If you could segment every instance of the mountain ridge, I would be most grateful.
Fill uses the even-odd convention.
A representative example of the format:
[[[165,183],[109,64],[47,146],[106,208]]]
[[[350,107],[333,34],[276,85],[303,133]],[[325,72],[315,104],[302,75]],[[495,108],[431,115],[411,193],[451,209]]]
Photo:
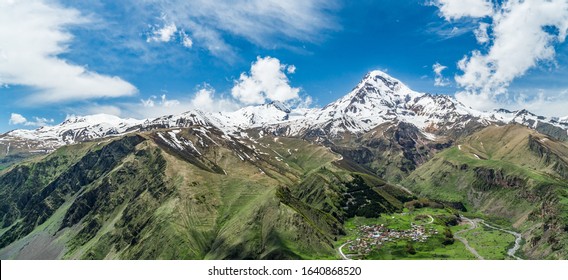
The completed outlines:
[[[36,153],[48,153],[63,145],[121,135],[129,132],[162,128],[185,127],[195,125],[214,126],[229,134],[237,134],[248,129],[262,129],[269,133],[300,137],[314,135],[337,137],[345,133],[362,134],[382,124],[390,122],[403,122],[413,124],[428,138],[456,133],[472,122],[477,126],[496,124],[518,123],[533,128],[562,140],[568,140],[568,119],[556,117],[550,118],[542,117],[525,110],[511,111],[504,109],[498,109],[491,112],[478,111],[466,106],[450,96],[416,92],[412,90],[399,80],[379,70],[370,72],[345,96],[321,108],[290,108],[285,104],[277,102],[245,107],[233,112],[205,112],[198,109],[188,111],[178,115],[169,115],[144,120],[124,119],[111,115],[101,114],[78,117],[74,115],[58,125],[41,127],[35,130],[13,130],[0,135],[0,151],[4,150],[5,157],[19,149],[32,151]]]

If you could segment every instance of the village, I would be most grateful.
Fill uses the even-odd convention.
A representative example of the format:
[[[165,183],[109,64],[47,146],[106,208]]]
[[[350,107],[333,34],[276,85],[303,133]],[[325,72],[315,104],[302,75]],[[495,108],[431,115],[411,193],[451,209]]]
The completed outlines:
[[[417,225],[411,222],[411,229],[402,231],[387,228],[384,224],[378,225],[363,225],[358,228],[359,234],[360,237],[351,242],[348,247],[350,252],[361,254],[368,254],[374,249],[378,249],[385,243],[390,242],[394,242],[398,240],[407,240],[417,242],[425,242],[431,236],[439,232],[431,227],[427,228],[423,225]]]

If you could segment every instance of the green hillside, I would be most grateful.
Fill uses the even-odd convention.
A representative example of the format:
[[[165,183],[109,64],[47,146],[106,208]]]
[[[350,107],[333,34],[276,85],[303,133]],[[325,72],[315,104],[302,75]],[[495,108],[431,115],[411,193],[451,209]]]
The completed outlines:
[[[333,242],[344,233],[343,222],[361,209],[370,216],[400,210],[408,194],[371,175],[344,168],[336,162],[340,157],[326,148],[297,139],[266,137],[255,140],[244,140],[196,127],[180,130],[135,134],[107,142],[87,143],[62,148],[43,159],[14,166],[0,176],[1,258],[50,259],[306,259],[337,258]],[[185,149],[179,149],[178,145],[185,145]]]
[[[530,258],[566,258],[568,254],[568,239],[566,233],[568,226],[568,147],[564,142],[559,142],[525,127],[516,124],[502,127],[488,127],[460,141],[453,147],[442,152],[410,174],[402,183],[419,194],[441,201],[464,204],[469,211],[479,212],[502,220],[523,232],[523,237],[527,242],[522,251]]]

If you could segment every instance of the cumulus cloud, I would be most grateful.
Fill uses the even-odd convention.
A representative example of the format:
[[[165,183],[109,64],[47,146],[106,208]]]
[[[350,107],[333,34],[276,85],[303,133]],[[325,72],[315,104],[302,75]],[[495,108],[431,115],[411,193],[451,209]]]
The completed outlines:
[[[218,112],[222,111],[227,112],[237,110],[240,106],[233,100],[227,98],[215,96],[215,90],[211,87],[206,84],[203,88],[196,92],[194,96],[190,102],[191,107],[204,111],[213,112]]]
[[[436,62],[432,67],[433,70],[435,75],[435,81],[434,85],[440,87],[444,87],[450,85],[449,80],[443,76],[442,71],[448,68],[446,67],[448,66],[441,65],[440,63]]]
[[[286,69],[289,75],[290,74],[294,74],[296,70],[296,67],[293,65],[289,65]]]
[[[480,22],[482,23],[479,23],[479,27],[475,30],[474,31],[475,36],[478,43],[483,44],[488,43],[490,40],[488,32],[489,24],[484,22]]]
[[[142,99],[137,103],[128,103],[120,104],[122,117],[130,117],[140,119],[159,117],[162,116],[179,114],[190,110],[191,109],[188,102],[184,102],[177,99],[169,99],[165,93],[160,96],[152,96],[147,99]]]
[[[550,115],[550,112],[557,112],[557,114],[564,114],[567,110],[568,106],[568,89],[561,92],[552,93],[545,90],[538,90],[536,96],[533,94],[527,94],[522,92],[518,94],[515,99],[516,105],[517,103],[516,109],[526,109],[534,113],[541,115]],[[562,115],[555,115],[560,116]]]
[[[278,59],[270,57],[258,58],[251,66],[250,74],[244,73],[241,74],[239,80],[235,82],[235,86],[231,90],[232,96],[243,104],[262,104],[269,100],[285,102],[291,100],[299,98],[300,88],[295,88],[290,86],[288,78],[285,71],[291,73],[295,71],[295,67],[288,66],[280,63]]]
[[[169,42],[174,36],[178,30],[177,29],[176,25],[172,23],[165,25],[162,27],[157,29],[155,28],[147,39],[147,42]]]
[[[568,90],[560,91],[540,89],[529,89],[527,90],[521,90],[515,93],[509,92],[505,95],[496,96],[490,93],[475,93],[463,91],[456,94],[456,98],[461,102],[475,108],[488,111],[499,108],[506,108],[510,110],[517,110],[526,109],[533,113],[540,115],[558,117],[564,115],[568,106]]]
[[[9,124],[13,125],[17,125],[26,123],[27,121],[27,120],[24,116],[20,115],[22,114],[12,113],[9,122]]]
[[[473,107],[481,109],[491,109],[508,105],[516,106],[522,105],[535,108],[547,102],[568,102],[560,97],[540,98],[533,95],[530,101],[521,102],[519,93],[509,93],[509,87],[515,79],[525,75],[527,71],[544,63],[554,63],[556,54],[555,47],[565,41],[568,28],[568,0],[552,0],[548,1],[532,0],[507,0],[496,6],[492,13],[478,13],[475,17],[490,16],[490,23],[480,23],[478,28],[474,33],[479,44],[488,44],[483,50],[473,50],[469,55],[465,55],[458,63],[458,68],[462,73],[455,77],[457,84],[465,90],[455,95],[459,100]],[[448,6],[440,5],[440,11],[447,20],[461,18],[459,10],[450,9],[454,12],[448,12]],[[468,14],[473,17],[470,8],[464,7],[461,14]],[[545,90],[545,95],[554,93]],[[548,111],[547,115],[556,113]]]
[[[442,16],[448,20],[459,19],[464,17],[479,18],[493,15],[493,6],[490,0],[436,0],[431,2],[431,5],[434,5],[438,7]]]
[[[141,99],[139,103],[126,103],[120,104],[120,113],[122,117],[129,117],[141,119],[146,118],[153,118],[162,116],[180,114],[195,109],[208,112],[228,112],[237,110],[241,107],[235,100],[216,95],[215,91],[211,86],[204,84],[194,94],[189,94],[184,98],[173,99],[169,98],[166,93],[159,96],[152,96],[146,99]]]
[[[180,34],[181,34],[181,37],[182,45],[187,48],[191,48],[193,45],[193,41],[186,33],[182,31]]]
[[[162,107],[167,108],[174,107],[180,104],[181,103],[177,100],[168,100],[166,94],[162,94],[158,100],[158,96],[152,96],[146,100],[142,99],[141,102],[143,106],[147,108]]]
[[[154,9],[167,15],[170,20],[178,26],[187,30],[192,39],[192,43],[197,43],[203,46],[213,55],[225,58],[235,57],[235,49],[224,40],[227,35],[243,38],[261,47],[273,48],[287,44],[290,40],[300,40],[304,42],[317,42],[323,39],[322,32],[333,30],[338,28],[332,13],[338,5],[336,0],[290,0],[286,1],[272,0],[221,0],[217,1],[201,0],[188,1],[184,0],[148,0],[144,3],[151,5],[148,9]]]
[[[179,30],[174,23],[168,23],[161,26],[152,26],[149,34],[146,40],[149,43],[155,42],[156,43],[166,43],[176,41],[182,45],[187,48],[191,48],[193,45],[193,41],[189,35],[183,30]],[[163,20],[166,21],[166,19],[164,16]]]
[[[555,56],[555,50],[554,46],[558,43],[564,42],[568,28],[568,2],[564,0],[541,1],[535,0],[511,0],[504,3],[501,11],[493,17],[493,25],[492,44],[486,54],[476,50],[469,56],[464,57],[458,64],[459,69],[463,71],[463,75],[456,77],[458,84],[469,90],[502,93],[514,79],[523,75],[531,68],[535,66],[540,62],[553,60]],[[559,33],[555,34],[546,31],[544,27],[555,27]]]
[[[103,75],[89,70],[84,66],[79,66],[58,57],[67,51],[73,38],[67,28],[87,23],[87,19],[76,10],[62,7],[52,1],[38,0],[28,1],[0,1],[0,8],[0,61],[0,83],[11,85],[18,85],[32,87],[37,91],[30,97],[29,101],[39,103],[90,99],[94,98],[128,96],[136,93],[137,89],[132,85],[118,77]]]
[[[118,110],[122,117],[145,118],[151,118],[166,115],[179,114],[194,109],[210,112],[229,112],[237,110],[244,106],[262,104],[268,101],[279,101],[284,102],[293,107],[302,108],[309,107],[312,100],[309,96],[299,97],[300,89],[291,86],[287,75],[296,72],[296,66],[283,64],[276,58],[268,57],[258,57],[251,65],[250,71],[242,73],[231,90],[231,96],[225,96],[217,94],[214,88],[207,84],[200,85],[194,93],[186,95],[185,97],[169,98],[167,94],[155,95],[142,99],[137,103],[126,103],[120,104]],[[98,106],[98,110],[106,108]]]
[[[52,119],[43,118],[39,117],[35,117],[34,116],[33,121],[29,121],[27,118],[20,114],[16,113],[11,113],[11,116],[9,122],[10,125],[14,125],[35,126],[45,126],[54,122],[54,120]]]

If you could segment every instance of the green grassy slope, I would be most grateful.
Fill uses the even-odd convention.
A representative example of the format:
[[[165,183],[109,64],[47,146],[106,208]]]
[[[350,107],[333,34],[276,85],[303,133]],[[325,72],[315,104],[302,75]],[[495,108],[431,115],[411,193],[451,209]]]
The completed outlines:
[[[254,140],[244,140],[197,127],[182,130],[160,131],[130,136],[103,143],[90,143],[62,148],[43,160],[15,167],[0,177],[0,212],[2,220],[0,258],[137,259],[261,259],[336,258],[333,241],[344,233],[343,220],[351,215],[350,209],[377,207],[382,212],[399,210],[408,194],[368,174],[356,173],[333,164],[339,157],[328,149],[297,139],[265,137]],[[346,201],[354,197],[371,197],[377,201],[372,203],[362,200]]]
[[[485,214],[506,219],[508,223],[524,232],[524,237],[528,241],[522,249],[528,257],[539,258],[566,258],[568,254],[568,240],[566,232],[568,228],[568,176],[566,172],[568,148],[565,143],[556,141],[529,129],[518,125],[510,125],[502,127],[489,127],[462,140],[457,145],[438,154],[431,160],[420,167],[404,180],[402,184],[425,196],[442,201],[457,202],[465,204],[469,210],[477,210]]]

